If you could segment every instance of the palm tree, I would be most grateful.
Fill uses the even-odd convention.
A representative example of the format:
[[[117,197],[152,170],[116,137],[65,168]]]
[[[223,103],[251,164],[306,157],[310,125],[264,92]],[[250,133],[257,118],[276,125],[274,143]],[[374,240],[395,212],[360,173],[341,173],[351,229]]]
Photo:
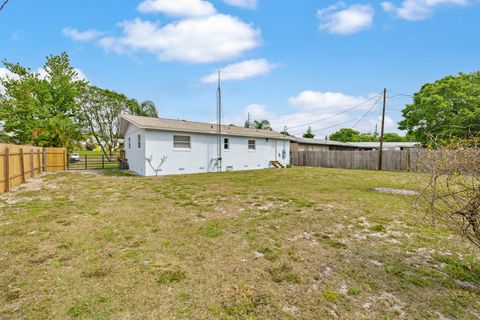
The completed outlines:
[[[143,102],[140,105],[142,111],[147,117],[158,118],[158,114],[157,109],[154,103],[155,102],[149,101],[151,100],[147,100]]]
[[[132,115],[142,116],[147,117],[158,118],[158,114],[157,109],[155,105],[152,101],[148,100],[144,101],[145,102],[139,103],[135,99],[131,99],[128,103],[128,107]]]
[[[268,130],[272,130],[270,123],[268,120],[255,120],[253,123],[253,127],[257,129]]]

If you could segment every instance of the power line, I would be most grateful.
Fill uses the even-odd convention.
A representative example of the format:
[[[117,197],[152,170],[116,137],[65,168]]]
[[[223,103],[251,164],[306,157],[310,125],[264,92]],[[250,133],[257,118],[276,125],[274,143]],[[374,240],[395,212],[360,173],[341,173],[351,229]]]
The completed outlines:
[[[382,97],[381,95],[377,96],[376,96],[377,99],[364,115],[358,120],[359,119],[353,119],[334,125],[328,127],[322,128],[316,130],[312,130],[312,132],[318,132],[326,130],[347,124],[352,122],[357,121],[353,127],[352,128],[352,129],[357,126],[360,122],[364,120],[367,116],[375,107]],[[368,100],[373,100],[375,97],[372,98]],[[295,134],[299,134],[298,132]]]
[[[356,105],[338,113],[324,118],[307,123],[291,127],[288,128],[290,129],[294,129],[302,127],[309,126],[316,123],[327,120],[345,113],[357,108],[362,105],[371,101],[376,98],[380,97],[382,95],[377,95]]]
[[[379,101],[380,101],[381,97],[379,97],[376,101],[370,108],[355,125],[351,127],[352,129],[356,127],[360,122],[364,120],[369,113],[373,110]]]
[[[2,11],[7,3],[9,2],[9,0],[5,0],[1,6],[0,7],[0,11]]]

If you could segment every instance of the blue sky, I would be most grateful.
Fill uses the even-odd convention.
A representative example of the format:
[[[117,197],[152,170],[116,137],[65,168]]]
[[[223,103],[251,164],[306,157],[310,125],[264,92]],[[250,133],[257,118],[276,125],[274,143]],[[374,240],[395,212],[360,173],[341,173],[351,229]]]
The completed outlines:
[[[388,2],[357,1],[225,0],[134,0],[30,1],[10,0],[0,15],[0,58],[19,63],[36,70],[42,66],[45,56],[65,51],[70,54],[73,65],[80,70],[92,84],[117,91],[137,99],[154,101],[161,117],[212,122],[215,118],[215,85],[210,74],[218,67],[223,71],[224,122],[243,124],[249,111],[253,119],[268,118],[277,130],[287,126],[292,134],[303,134],[309,122],[319,138],[340,128],[353,126],[360,131],[373,131],[380,115],[380,104],[374,105],[377,95],[387,86],[391,96],[399,93],[412,94],[424,84],[448,75],[479,70],[480,54],[480,3],[476,0],[392,0]],[[395,123],[401,119],[400,109],[409,101],[408,97],[396,96],[389,100],[387,110],[387,131],[397,131]],[[351,110],[356,104],[365,103]],[[0,77],[6,73],[0,69]]]

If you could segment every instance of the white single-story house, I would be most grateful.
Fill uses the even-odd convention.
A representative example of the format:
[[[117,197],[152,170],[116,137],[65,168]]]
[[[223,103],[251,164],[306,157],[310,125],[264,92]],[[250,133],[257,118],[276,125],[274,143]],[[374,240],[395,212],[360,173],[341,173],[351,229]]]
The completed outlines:
[[[121,117],[120,124],[120,132],[124,140],[125,157],[128,161],[130,170],[141,176],[153,176],[157,174],[156,169],[158,169],[158,175],[189,174],[195,173],[218,172],[220,166],[222,171],[247,170],[272,168],[279,164],[286,166],[290,160],[290,142],[288,137],[274,131],[240,127],[232,125],[221,125],[221,163],[218,159],[218,138],[217,125],[206,123],[126,115]]]

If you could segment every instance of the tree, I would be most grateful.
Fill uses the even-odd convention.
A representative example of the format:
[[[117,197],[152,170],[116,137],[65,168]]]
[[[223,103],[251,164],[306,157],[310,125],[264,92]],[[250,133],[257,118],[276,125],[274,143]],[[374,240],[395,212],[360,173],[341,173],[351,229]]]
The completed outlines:
[[[135,115],[147,117],[158,118],[158,114],[157,109],[153,101],[147,100],[139,104],[139,103],[133,100],[132,101],[130,111],[130,113]]]
[[[435,82],[423,85],[419,92],[415,93],[413,99],[413,103],[406,106],[402,112],[404,120],[399,123],[399,129],[406,130],[418,141],[426,144],[429,136],[439,139],[447,140],[451,137],[466,138],[473,134],[480,132],[480,72],[476,72],[469,74],[460,73],[458,76],[448,76]]]
[[[408,139],[405,137],[403,137],[396,133],[384,133],[384,142],[406,142]]]
[[[40,146],[59,147],[66,147],[70,149],[82,139],[82,121],[78,116],[79,112],[78,100],[87,83],[78,79],[78,74],[70,64],[69,56],[65,53],[59,55],[47,57],[43,69],[45,73],[41,75],[19,65],[4,61],[3,64],[12,75],[0,80],[0,84],[4,87],[4,94],[0,94],[0,120],[4,122],[3,131],[13,140],[26,144],[32,144]]]
[[[312,129],[311,127],[308,127],[307,131],[303,136],[303,138],[309,138],[313,139],[315,136],[315,134],[313,134]]]
[[[358,131],[348,128],[343,128],[329,136],[329,140],[344,142],[379,142],[379,136],[378,139],[375,133],[361,133]],[[403,137],[396,133],[384,133],[384,142],[399,142],[408,141],[408,137]]]
[[[100,147],[107,158],[112,160],[113,154],[119,149],[119,145],[120,134],[119,130],[120,116],[123,114],[130,114],[138,111],[138,102],[123,95],[109,90],[103,89],[93,86],[89,86],[85,91],[81,99],[81,109],[83,117],[85,121],[85,126],[86,134],[92,137]]]
[[[268,130],[272,130],[270,123],[268,120],[255,120],[253,123],[253,127],[257,129]]]
[[[329,140],[344,142],[358,142],[359,138],[360,132],[357,131],[349,128],[343,128],[329,136]]]
[[[420,176],[418,184],[422,191],[415,204],[417,208],[421,208],[431,217],[431,221],[445,224],[480,248],[480,138],[470,138],[449,143],[445,146],[442,141],[433,148],[429,148],[420,154],[421,169],[426,168],[431,175],[425,184],[425,175]]]

